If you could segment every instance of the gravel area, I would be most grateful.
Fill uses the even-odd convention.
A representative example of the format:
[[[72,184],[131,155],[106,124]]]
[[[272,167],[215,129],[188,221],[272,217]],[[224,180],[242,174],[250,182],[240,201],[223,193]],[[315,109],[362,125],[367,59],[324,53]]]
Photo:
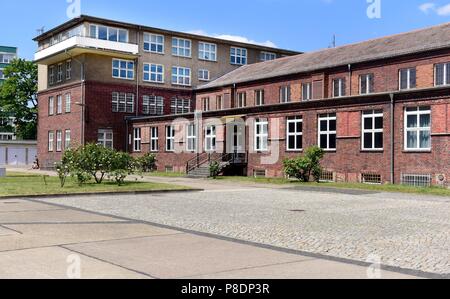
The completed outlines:
[[[371,194],[351,194],[289,189],[240,188],[235,190],[213,190],[197,193],[177,193],[150,195],[79,197],[63,199],[49,199],[43,201],[71,206],[83,209],[209,233],[276,246],[331,256],[366,261],[373,255],[380,257],[383,264],[393,266],[441,274],[450,274],[450,199],[385,193]]]

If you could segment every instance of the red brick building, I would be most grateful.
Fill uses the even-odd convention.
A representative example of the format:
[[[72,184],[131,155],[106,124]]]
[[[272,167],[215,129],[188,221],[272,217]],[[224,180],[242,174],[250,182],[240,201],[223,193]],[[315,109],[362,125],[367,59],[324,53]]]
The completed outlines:
[[[196,107],[203,113],[189,113],[177,116],[137,117],[129,120],[129,131],[134,137],[130,143],[135,153],[156,152],[158,159],[158,169],[197,173],[212,160],[220,162],[228,172],[242,172],[248,175],[283,177],[282,160],[301,154],[308,147],[316,144],[326,150],[323,180],[374,183],[400,183],[418,185],[449,185],[450,179],[450,40],[450,23],[438,26],[350,45],[244,66],[195,89]]]
[[[173,115],[193,112],[195,108],[194,87],[209,82],[244,65],[297,54],[297,52],[185,33],[87,16],[79,16],[35,38],[39,48],[34,57],[39,71],[38,157],[43,168],[53,167],[55,162],[59,161],[65,149],[90,142],[95,142],[124,151],[128,150],[127,117]]]

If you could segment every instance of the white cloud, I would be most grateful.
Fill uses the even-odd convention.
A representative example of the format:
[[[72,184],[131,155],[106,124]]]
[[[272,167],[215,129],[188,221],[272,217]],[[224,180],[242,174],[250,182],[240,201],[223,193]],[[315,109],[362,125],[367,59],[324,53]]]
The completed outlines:
[[[277,46],[274,42],[270,41],[260,42],[250,39],[246,37],[236,35],[224,34],[209,34],[206,32],[202,30],[191,30],[193,31],[188,31],[187,33],[199,35],[208,36],[221,39],[239,42],[265,46],[270,47],[277,48]]]
[[[420,5],[419,8],[422,12],[426,14],[435,13],[440,16],[450,16],[450,4],[448,4],[441,6],[437,6],[436,4],[431,2],[427,2]]]

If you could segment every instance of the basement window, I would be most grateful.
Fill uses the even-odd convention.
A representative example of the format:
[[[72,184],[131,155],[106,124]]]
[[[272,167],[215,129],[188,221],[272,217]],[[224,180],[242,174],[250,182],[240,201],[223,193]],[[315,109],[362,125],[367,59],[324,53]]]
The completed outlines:
[[[363,173],[362,176],[362,183],[367,184],[382,184],[382,178],[380,174],[368,173]]]
[[[417,187],[431,187],[432,180],[432,176],[430,174],[426,175],[414,174],[402,174],[401,180],[401,184],[403,185]]]
[[[330,171],[323,171],[320,177],[320,182],[334,182],[334,173]]]
[[[174,171],[174,167],[172,166],[165,166],[165,172],[168,173],[173,173]]]
[[[253,176],[256,178],[265,178],[266,176],[266,170],[254,170],[253,172]]]

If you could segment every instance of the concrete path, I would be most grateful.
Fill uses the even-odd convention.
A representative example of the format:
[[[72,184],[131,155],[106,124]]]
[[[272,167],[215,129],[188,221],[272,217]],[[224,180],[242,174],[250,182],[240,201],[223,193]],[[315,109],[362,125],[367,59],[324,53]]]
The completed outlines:
[[[0,200],[0,278],[133,278],[137,279],[166,278],[342,278],[367,278],[367,267],[350,263],[346,263],[305,256],[280,250],[272,250],[256,244],[247,244],[242,242],[151,225],[133,220],[92,213],[66,207],[26,200]],[[401,273],[381,271],[381,278],[415,278]]]

